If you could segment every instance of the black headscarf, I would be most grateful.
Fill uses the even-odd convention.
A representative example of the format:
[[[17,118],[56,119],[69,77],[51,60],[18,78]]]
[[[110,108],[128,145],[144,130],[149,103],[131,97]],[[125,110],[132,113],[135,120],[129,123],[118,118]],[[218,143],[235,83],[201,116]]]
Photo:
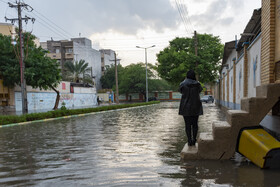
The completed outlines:
[[[187,73],[187,78],[189,79],[196,80],[195,72],[193,70],[189,70]]]

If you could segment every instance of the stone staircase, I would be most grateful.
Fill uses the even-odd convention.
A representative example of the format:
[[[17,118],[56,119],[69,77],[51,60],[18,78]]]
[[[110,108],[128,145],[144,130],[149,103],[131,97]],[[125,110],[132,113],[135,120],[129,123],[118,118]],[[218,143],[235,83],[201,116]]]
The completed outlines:
[[[261,121],[268,113],[277,102],[280,97],[280,84],[265,84],[267,85],[262,85],[256,88],[256,97],[250,98],[245,98],[241,100],[241,110],[227,110],[227,121],[212,122],[212,133],[200,133],[196,146],[189,147],[186,143],[181,153],[181,158],[185,160],[192,159],[229,159],[234,155],[239,132],[241,128],[251,126],[257,126]]]

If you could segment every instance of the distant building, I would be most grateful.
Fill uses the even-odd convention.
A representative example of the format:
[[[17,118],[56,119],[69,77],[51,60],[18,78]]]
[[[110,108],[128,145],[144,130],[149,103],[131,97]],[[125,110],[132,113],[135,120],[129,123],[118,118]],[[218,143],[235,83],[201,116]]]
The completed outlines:
[[[7,36],[14,36],[15,34],[15,26],[11,24],[7,23],[0,23],[0,33]]]
[[[224,52],[222,63],[222,67],[220,71],[221,75],[220,78],[220,91],[218,100],[222,106],[232,109],[241,109],[241,102],[242,98],[252,97],[256,97],[256,88],[261,85],[261,63],[262,36],[261,28],[262,18],[261,20],[262,9],[256,9],[244,30],[241,37],[238,41],[232,41],[225,43]]]
[[[69,41],[65,40],[56,41],[50,40],[46,42],[41,42],[42,47],[50,52],[51,53],[47,54],[50,58],[55,59],[60,63],[62,70],[62,74],[64,74],[65,70],[64,65],[66,61],[74,61],[85,60],[89,65],[92,71],[91,72],[91,77],[92,77],[96,87],[96,89],[101,89],[100,79],[101,77],[101,53],[98,51],[92,48],[92,44],[90,39],[85,38],[73,38]]]
[[[105,71],[106,70],[106,66],[114,65],[115,63],[115,51],[114,51],[110,49],[103,49],[99,50],[101,54],[101,71],[103,76]],[[117,65],[121,64],[120,63],[120,59],[117,59]]]
[[[0,77],[0,109],[2,109],[6,111],[10,111],[14,110],[15,101],[14,94],[14,89],[9,88],[4,86],[3,84],[3,80],[1,76]],[[15,26],[11,25],[13,24],[4,23],[0,23],[0,34],[2,34],[8,36],[15,36]]]

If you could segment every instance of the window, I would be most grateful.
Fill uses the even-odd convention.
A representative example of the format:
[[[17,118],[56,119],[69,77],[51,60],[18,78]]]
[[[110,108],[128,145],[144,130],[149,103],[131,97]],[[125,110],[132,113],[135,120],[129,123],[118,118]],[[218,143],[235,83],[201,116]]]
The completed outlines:
[[[58,48],[56,48],[56,52],[57,54],[60,53],[60,49]]]
[[[62,83],[62,89],[65,90],[66,90],[66,84],[64,83]]]
[[[73,48],[66,48],[66,53],[73,53]]]

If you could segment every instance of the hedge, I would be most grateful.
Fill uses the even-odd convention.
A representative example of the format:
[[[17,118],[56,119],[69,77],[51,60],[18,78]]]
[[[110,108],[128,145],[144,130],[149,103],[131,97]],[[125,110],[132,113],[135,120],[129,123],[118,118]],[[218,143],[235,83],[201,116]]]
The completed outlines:
[[[40,113],[33,113],[21,115],[17,116],[19,115],[0,116],[0,125],[4,125],[18,123],[30,121],[40,120],[52,118],[56,118],[66,116],[76,115],[81,114],[97,112],[104,111],[120,109],[146,105],[157,104],[160,102],[158,101],[151,101],[153,102],[143,103],[124,104],[116,105],[112,105],[104,106],[93,108],[70,109],[62,109]]]

